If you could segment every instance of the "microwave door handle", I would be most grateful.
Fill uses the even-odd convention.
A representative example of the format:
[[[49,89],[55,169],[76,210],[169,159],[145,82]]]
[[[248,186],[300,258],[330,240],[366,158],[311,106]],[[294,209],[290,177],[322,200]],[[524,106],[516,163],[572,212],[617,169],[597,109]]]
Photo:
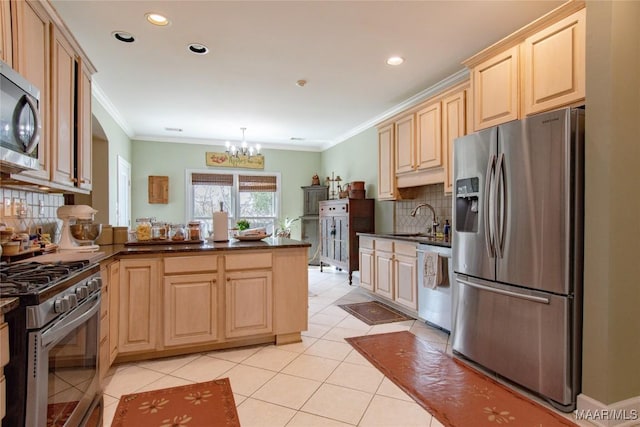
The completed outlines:
[[[13,119],[13,123],[14,135],[17,141],[22,141],[19,132],[19,117],[25,105],[28,106],[34,119],[34,131],[31,135],[28,142],[24,143],[26,155],[32,153],[38,144],[40,139],[41,126],[39,112],[37,107],[31,98],[25,94],[19,100],[14,110]]]
[[[487,165],[485,177],[485,184],[483,208],[485,239],[486,250],[491,258],[495,257],[495,251],[493,231],[491,218],[493,210],[491,208],[491,183],[494,176],[496,157],[495,155],[491,155]]]
[[[504,170],[505,164],[504,157],[505,159],[504,153],[500,153],[495,173],[496,174],[495,185],[495,212],[494,216],[495,224],[494,226],[496,251],[499,258],[503,258],[504,252],[504,237],[505,215],[505,189]]]

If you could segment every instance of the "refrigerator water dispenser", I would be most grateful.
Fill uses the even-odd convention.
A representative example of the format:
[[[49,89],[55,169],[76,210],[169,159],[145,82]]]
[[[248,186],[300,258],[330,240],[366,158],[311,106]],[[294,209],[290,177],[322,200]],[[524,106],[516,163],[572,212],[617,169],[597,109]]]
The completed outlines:
[[[479,178],[475,177],[473,178],[464,178],[456,181],[456,204],[455,206],[456,212],[455,219],[456,217],[455,227],[457,232],[478,232],[479,186]]]

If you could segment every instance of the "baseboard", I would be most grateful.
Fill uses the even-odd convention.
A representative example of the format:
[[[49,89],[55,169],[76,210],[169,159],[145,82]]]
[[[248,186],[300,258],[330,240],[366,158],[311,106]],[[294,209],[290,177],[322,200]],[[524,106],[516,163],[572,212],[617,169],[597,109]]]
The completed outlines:
[[[598,427],[631,427],[640,425],[640,396],[633,397],[613,404],[607,405],[581,393],[577,398],[577,408],[575,412],[576,420],[586,421]]]

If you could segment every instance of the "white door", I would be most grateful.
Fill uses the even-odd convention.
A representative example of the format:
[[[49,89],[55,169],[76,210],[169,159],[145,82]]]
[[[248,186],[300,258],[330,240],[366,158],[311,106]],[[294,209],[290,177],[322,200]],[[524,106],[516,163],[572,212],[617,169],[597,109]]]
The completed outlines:
[[[118,178],[117,187],[116,225],[120,226],[125,226],[130,227],[131,223],[130,214],[131,210],[131,164],[118,155],[117,174]]]

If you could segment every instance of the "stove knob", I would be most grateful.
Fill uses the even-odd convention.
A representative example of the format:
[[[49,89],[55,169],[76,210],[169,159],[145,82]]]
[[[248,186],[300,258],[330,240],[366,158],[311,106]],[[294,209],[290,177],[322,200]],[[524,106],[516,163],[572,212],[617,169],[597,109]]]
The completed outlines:
[[[81,286],[80,286],[75,289],[75,293],[78,299],[82,299],[87,297],[89,292],[88,291],[88,286],[84,285],[83,285]]]
[[[64,297],[56,300],[55,299],[54,306],[54,312],[57,313],[63,313],[69,310],[70,308],[70,304],[68,298]]]
[[[63,298],[68,299],[70,306],[70,308],[74,308],[78,303],[78,298],[75,294],[71,294]]]

